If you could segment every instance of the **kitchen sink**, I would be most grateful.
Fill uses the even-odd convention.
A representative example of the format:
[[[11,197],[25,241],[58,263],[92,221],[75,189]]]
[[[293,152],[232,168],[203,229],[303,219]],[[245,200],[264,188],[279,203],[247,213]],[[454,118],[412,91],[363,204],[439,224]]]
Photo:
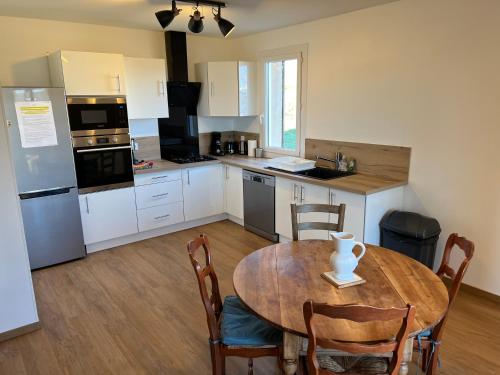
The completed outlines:
[[[266,169],[278,171],[280,172],[303,176],[323,180],[329,180],[353,175],[357,174],[353,172],[340,171],[332,169],[320,167],[316,167],[312,169],[296,172],[292,172],[272,167],[266,167]]]
[[[356,174],[352,172],[340,171],[327,168],[318,167],[311,169],[295,173],[295,174],[304,176],[317,179],[326,180],[334,179],[353,175]]]

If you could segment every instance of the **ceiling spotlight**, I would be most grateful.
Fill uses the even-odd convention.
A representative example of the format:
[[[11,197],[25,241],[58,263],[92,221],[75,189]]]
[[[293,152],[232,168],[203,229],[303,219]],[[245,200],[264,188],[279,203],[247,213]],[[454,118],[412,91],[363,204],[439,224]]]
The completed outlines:
[[[195,9],[194,13],[190,17],[190,19],[188,25],[189,30],[194,33],[198,33],[202,32],[204,27],[203,22],[203,18],[204,18],[201,14],[198,9],[198,5],[193,9]]]
[[[171,10],[167,10],[156,12],[155,14],[159,22],[163,29],[165,29],[182,10],[183,9],[178,9],[176,6],[176,1],[172,0],[172,8]]]
[[[234,24],[227,20],[221,17],[221,9],[220,5],[219,5],[217,14],[215,14],[214,19],[218,24],[220,30],[224,37],[226,37],[233,31],[235,27]]]

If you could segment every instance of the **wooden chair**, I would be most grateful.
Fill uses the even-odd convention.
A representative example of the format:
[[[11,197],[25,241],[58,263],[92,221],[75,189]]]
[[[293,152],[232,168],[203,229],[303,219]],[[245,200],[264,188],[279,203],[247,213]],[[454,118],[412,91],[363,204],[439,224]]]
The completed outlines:
[[[299,230],[323,230],[340,232],[343,231],[344,221],[346,206],[345,204],[336,205],[318,204],[305,204],[301,205],[291,204],[292,229],[293,239],[296,242],[299,238]],[[305,213],[313,213],[311,212],[320,213],[338,214],[338,218],[337,223],[319,222],[308,222],[298,223],[298,214]]]
[[[416,308],[408,303],[407,308],[389,308],[387,309],[361,305],[332,305],[316,303],[310,300],[304,302],[303,309],[304,317],[308,335],[308,339],[307,362],[309,366],[309,371],[314,375],[357,374],[361,375],[360,370],[350,369],[346,372],[336,373],[330,370],[320,368],[319,362],[317,356],[317,347],[332,349],[346,353],[359,354],[384,354],[392,352],[387,374],[392,375],[398,374],[403,357],[404,347],[408,337],[416,312]],[[366,343],[357,343],[333,340],[318,337],[317,327],[314,318],[315,315],[322,315],[334,319],[343,319],[361,323],[363,322],[378,321],[403,320],[395,339]]]
[[[421,368],[429,375],[433,375],[437,373],[438,362],[441,340],[446,322],[448,318],[449,311],[454,302],[466,271],[473,256],[475,247],[473,242],[469,241],[464,237],[460,237],[458,234],[454,233],[449,236],[446,244],[441,264],[436,274],[443,279],[444,275],[452,279],[448,289],[449,301],[447,312],[439,324],[430,331],[425,332],[419,335],[418,340],[415,341],[414,348],[418,350],[422,350],[422,355]],[[462,250],[464,254],[464,259],[456,272],[449,264],[451,253],[454,248],[458,248]]]
[[[200,237],[190,241],[187,245],[187,250],[197,278],[202,301],[204,305],[209,331],[209,342],[211,353],[213,375],[225,375],[225,357],[234,356],[248,358],[249,375],[253,374],[253,358],[268,356],[276,356],[281,370],[281,359],[283,337],[282,332],[271,326],[247,310],[236,295],[226,297],[223,304],[220,294],[218,281],[211,258],[211,253],[207,236],[201,234]],[[196,259],[197,252],[201,247],[204,251],[205,264],[203,267]],[[211,291],[210,295],[206,281],[207,277],[211,280]],[[242,324],[237,323],[243,318]]]

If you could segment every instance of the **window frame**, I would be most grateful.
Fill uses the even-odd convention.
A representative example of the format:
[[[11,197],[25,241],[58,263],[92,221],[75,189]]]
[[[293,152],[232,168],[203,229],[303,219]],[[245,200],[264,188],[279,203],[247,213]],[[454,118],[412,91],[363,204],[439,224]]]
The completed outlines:
[[[280,155],[299,156],[303,155],[305,140],[305,100],[306,84],[307,60],[307,45],[299,45],[273,50],[265,51],[260,54],[259,59],[259,78],[261,97],[262,112],[260,117],[261,129],[261,143],[267,156]],[[267,72],[267,63],[275,61],[287,60],[296,58],[298,63],[297,78],[297,89],[296,146],[295,150],[286,149],[281,147],[268,146],[268,117]]]

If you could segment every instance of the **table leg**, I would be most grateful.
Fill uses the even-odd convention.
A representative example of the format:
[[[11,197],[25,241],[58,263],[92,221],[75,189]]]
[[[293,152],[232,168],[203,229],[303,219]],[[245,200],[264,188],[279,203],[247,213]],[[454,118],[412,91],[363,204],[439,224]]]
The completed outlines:
[[[407,375],[409,372],[409,362],[410,364],[412,360],[413,348],[413,338],[409,338],[404,345],[403,358],[403,360],[400,367],[399,374],[400,375]]]
[[[286,375],[292,375],[296,373],[298,365],[299,349],[300,341],[300,337],[284,331],[283,356],[283,369]]]

